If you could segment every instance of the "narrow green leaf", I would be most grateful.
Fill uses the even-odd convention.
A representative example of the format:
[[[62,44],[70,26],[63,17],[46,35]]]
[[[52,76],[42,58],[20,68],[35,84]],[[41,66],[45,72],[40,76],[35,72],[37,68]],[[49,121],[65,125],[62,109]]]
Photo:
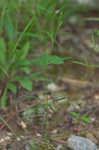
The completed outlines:
[[[13,82],[18,81],[22,79],[22,77],[16,76],[17,77],[13,77],[11,80],[11,82]]]
[[[73,123],[76,124],[78,123],[78,120],[74,119],[76,120],[73,120]]]
[[[16,86],[12,83],[10,82],[11,83],[7,83],[7,88],[11,90],[15,95],[17,91],[17,90]]]
[[[80,115],[78,113],[74,112],[70,112],[71,115],[74,116],[74,117],[79,119],[80,117]]]
[[[86,67],[95,68],[99,68],[99,65],[97,65],[89,64],[77,61],[73,61],[71,62],[79,65],[82,65]]]
[[[7,71],[1,63],[0,66],[0,71],[6,75],[8,78],[8,74]]]
[[[48,58],[48,64],[63,64],[64,63],[63,59],[57,56],[47,56]]]
[[[8,42],[8,50],[7,57],[9,61],[13,61],[12,60],[13,55],[15,55],[14,48],[15,45],[14,42]],[[15,58],[15,57],[14,56],[14,58]]]
[[[85,18],[85,21],[99,21],[99,18],[97,17],[95,18]]]
[[[7,88],[5,88],[3,95],[3,97],[2,95],[0,102],[1,100],[1,107],[3,110],[6,106],[7,93]]]
[[[82,62],[76,61],[72,61],[72,63],[73,63],[85,66],[86,65]]]
[[[31,79],[35,79],[36,78],[43,73],[41,72],[34,72],[36,73],[32,73],[30,76]]]
[[[29,79],[36,79],[38,76],[39,75],[43,72],[36,72],[30,75],[28,75],[24,78]],[[12,81],[11,79],[12,82],[17,81],[23,80],[23,77],[15,76],[17,77],[13,77]]]
[[[92,121],[88,119],[88,113],[86,113],[81,117],[81,121],[82,119],[85,123],[86,122],[90,124],[91,122]]]
[[[55,55],[52,55],[44,54],[39,58],[37,58],[32,61],[32,64],[35,64],[43,66],[45,65],[52,64],[63,64],[65,59],[67,58],[62,58]],[[68,59],[72,58],[70,57],[68,58],[66,59]]]
[[[4,65],[6,64],[6,49],[5,42],[3,38],[0,38],[0,63]]]
[[[51,105],[50,105],[47,107],[51,110],[49,111],[55,112],[55,108]]]
[[[25,97],[33,99],[38,98],[36,96],[32,96],[30,95],[24,94]]]
[[[27,56],[29,51],[29,47],[30,45],[28,41],[24,46],[21,51],[21,59],[25,59]]]
[[[90,124],[91,122],[92,121],[87,118],[88,117],[82,116],[81,119],[82,120],[85,122]]]
[[[18,59],[20,60],[16,62],[15,63],[13,67],[20,67],[23,66],[21,67],[25,66],[23,67],[27,66],[26,67],[31,65],[31,62],[29,60],[23,59],[24,60],[20,59],[22,60]]]
[[[23,67],[22,69],[25,73],[30,74],[30,70],[29,67]]]
[[[72,57],[65,57],[61,59],[65,60],[63,61],[68,60],[72,59]]]
[[[37,110],[45,106],[45,104],[40,104],[38,105],[31,109],[36,110]]]
[[[40,36],[40,35],[36,33],[24,32],[26,33],[22,32],[17,32],[17,34],[22,35],[20,34],[24,34],[24,36],[26,36],[34,38],[39,38]]]
[[[43,61],[39,58],[36,58],[32,60],[31,63],[33,65],[42,65],[40,66],[44,65],[40,62]]]
[[[32,81],[26,78],[24,78],[20,80],[19,81],[22,87],[30,91],[32,91]]]
[[[65,97],[59,97],[61,98],[52,99],[52,103],[55,103],[56,102],[65,100]]]
[[[0,21],[0,35],[2,33],[4,25],[4,16],[6,11],[4,10],[6,10],[6,6],[4,6],[1,12]]]
[[[12,21],[12,19],[7,15],[5,18],[5,29],[8,36],[10,42],[13,42],[14,40],[14,27]]]

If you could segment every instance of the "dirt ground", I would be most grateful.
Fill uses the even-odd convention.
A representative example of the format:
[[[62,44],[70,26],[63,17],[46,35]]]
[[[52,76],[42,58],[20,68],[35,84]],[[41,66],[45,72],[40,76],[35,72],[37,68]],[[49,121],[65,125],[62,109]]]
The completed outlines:
[[[48,83],[48,89],[49,91],[46,97],[45,84],[42,82],[33,82],[33,92],[28,92],[23,89],[19,86],[19,91],[16,96],[9,92],[7,108],[4,110],[0,110],[0,150],[33,150],[31,149],[39,150],[57,150],[59,145],[64,144],[68,137],[72,134],[83,136],[89,139],[99,146],[99,82],[99,73],[98,69],[85,67],[80,65],[74,64],[70,61],[67,61],[64,65],[54,66],[49,68],[48,76],[54,80],[55,80],[55,83]],[[99,65],[99,55],[98,51],[99,37],[95,35],[96,38],[97,48],[93,46],[91,36],[92,31],[99,29],[99,23],[91,21],[89,22],[85,22],[82,26],[81,21],[77,24],[68,24],[62,28],[67,32],[67,36],[61,35],[58,37],[59,43],[59,47],[56,47],[58,55],[65,56],[72,54],[73,60],[85,61],[88,57],[88,62],[95,65]],[[48,138],[51,144],[47,144],[43,141],[46,130],[46,126],[45,124],[46,120],[46,116],[45,109],[46,111],[45,102],[47,96],[49,102],[52,102],[49,108],[48,113]],[[99,15],[95,12],[91,12],[82,16],[82,20],[86,17],[99,17]],[[90,53],[90,50],[94,50],[94,52]],[[70,49],[66,51],[66,49]]]

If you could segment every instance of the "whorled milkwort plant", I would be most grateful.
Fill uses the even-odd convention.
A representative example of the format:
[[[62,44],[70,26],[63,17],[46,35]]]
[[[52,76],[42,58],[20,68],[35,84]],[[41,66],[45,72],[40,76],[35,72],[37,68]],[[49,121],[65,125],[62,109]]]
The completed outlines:
[[[23,88],[28,89],[26,90],[32,91],[32,79],[42,80],[43,78],[38,77],[38,75],[41,75],[41,72],[37,72],[33,73],[29,70],[31,66],[32,65],[47,66],[50,64],[63,64],[64,62],[64,60],[71,59],[67,57],[65,58],[59,58],[61,57],[46,54],[42,54],[37,57],[37,58],[33,60],[29,60],[27,57],[29,53],[29,42],[28,42],[24,45],[22,49],[15,49],[14,44],[12,43],[8,43],[8,47],[6,49],[6,45],[5,42],[3,38],[0,38],[0,100],[1,108],[5,108],[6,106],[7,93],[8,89],[12,91],[15,95],[17,91],[17,88],[15,82],[19,82]],[[24,72],[24,76],[23,77],[22,72]]]
[[[32,91],[32,83],[31,79],[39,74],[40,74],[40,72],[32,73],[31,74],[29,69],[31,65],[30,59],[29,61],[27,58],[27,56],[29,52],[29,42],[28,42],[24,45],[22,49],[15,49],[13,43],[9,43],[8,46],[8,48],[6,48],[6,46],[5,42],[3,38],[0,38],[0,103],[2,108],[5,108],[6,104],[7,91],[8,89],[12,91],[15,94],[17,92],[17,88],[15,84],[15,82],[19,82],[23,88],[28,89],[26,90]],[[22,72],[24,72],[24,76],[22,76]]]

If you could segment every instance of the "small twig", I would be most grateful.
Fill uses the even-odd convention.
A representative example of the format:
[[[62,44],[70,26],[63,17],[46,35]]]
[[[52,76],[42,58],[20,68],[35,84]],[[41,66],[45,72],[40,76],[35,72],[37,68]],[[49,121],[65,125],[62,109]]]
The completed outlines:
[[[7,120],[6,122],[8,123],[8,122],[15,114],[15,112],[12,112],[8,115],[10,116]],[[5,124],[3,124],[0,128],[0,132],[5,126]]]
[[[66,142],[62,140],[58,139],[54,139],[56,138],[52,139],[51,137],[50,141],[55,142],[62,144],[65,144]]]
[[[15,136],[16,138],[17,136],[16,134],[13,130],[8,124],[3,117],[0,116],[0,119],[7,127]]]
[[[65,82],[74,87],[78,87],[78,88],[82,87],[91,86],[92,88],[93,85],[94,84],[88,81],[83,81],[70,78],[63,78],[62,81]]]

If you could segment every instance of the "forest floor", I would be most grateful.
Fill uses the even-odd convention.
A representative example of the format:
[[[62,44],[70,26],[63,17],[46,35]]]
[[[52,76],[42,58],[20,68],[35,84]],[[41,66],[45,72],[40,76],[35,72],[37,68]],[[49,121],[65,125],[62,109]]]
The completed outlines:
[[[0,110],[0,113],[3,118],[3,120],[0,116],[0,150],[33,150],[31,149],[39,150],[54,150],[52,149],[58,150],[59,145],[64,144],[68,137],[73,134],[85,137],[89,139],[99,146],[99,80],[99,73],[98,69],[87,67],[82,66],[78,64],[74,64],[70,61],[66,61],[64,65],[60,65],[56,67],[55,65],[49,67],[48,75],[51,79],[55,81],[54,83],[48,83],[48,94],[46,95],[45,83],[41,82],[33,82],[33,92],[28,92],[20,87],[17,95],[12,95],[9,91],[8,102],[8,107],[4,110]],[[99,55],[98,51],[99,37],[95,35],[97,48],[92,44],[91,33],[97,29],[98,30],[99,26],[99,22],[90,21],[81,26],[80,23],[74,25],[68,24],[63,27],[63,31],[68,33],[67,36],[60,35],[58,39],[60,44],[58,48],[58,55],[64,56],[67,55],[72,56],[74,60],[82,61],[88,59],[88,63],[94,63],[94,65],[99,65]],[[49,140],[51,144],[46,145],[43,140],[46,130],[46,123],[45,110],[46,110],[45,103],[47,97],[50,104],[48,112],[48,127],[47,131]],[[91,12],[85,16],[82,16],[82,19],[86,17],[99,17],[96,12]],[[92,53],[89,52],[93,49]]]

